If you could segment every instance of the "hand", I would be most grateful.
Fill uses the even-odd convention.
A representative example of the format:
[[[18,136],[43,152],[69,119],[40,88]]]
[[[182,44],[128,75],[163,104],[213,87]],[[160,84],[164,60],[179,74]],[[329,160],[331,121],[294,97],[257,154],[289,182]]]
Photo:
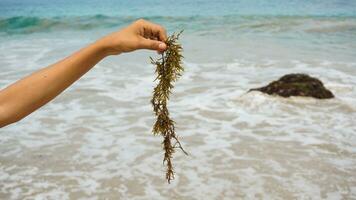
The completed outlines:
[[[111,34],[86,47],[66,58],[60,61],[34,73],[14,83],[8,87],[0,91],[0,128],[14,122],[20,120],[50,101],[62,92],[68,87],[82,76],[106,56],[120,53],[133,51],[139,49],[149,49],[163,52],[167,47],[165,43],[167,39],[166,32],[161,26],[143,20],[139,20],[120,31]]]
[[[167,37],[165,29],[159,25],[150,22],[142,19],[136,21],[130,25],[121,30],[117,32],[112,33],[97,41],[104,50],[107,55],[116,55],[125,52],[130,52],[139,49],[146,49],[155,50],[161,53],[165,51],[167,47],[165,43]]]

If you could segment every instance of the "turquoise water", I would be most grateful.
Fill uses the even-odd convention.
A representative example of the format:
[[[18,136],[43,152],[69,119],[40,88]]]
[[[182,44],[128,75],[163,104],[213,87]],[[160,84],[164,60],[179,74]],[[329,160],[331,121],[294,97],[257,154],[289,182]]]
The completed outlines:
[[[0,199],[190,199],[194,200],[251,199],[356,199],[356,12],[356,0],[305,0],[181,1],[164,0],[87,1],[0,0],[0,89],[29,74],[63,58],[110,32],[115,31],[139,18],[144,18],[163,25],[170,33],[184,29],[182,39],[185,71],[181,79],[176,83],[169,106],[172,116],[177,124],[177,132],[189,156],[176,152],[174,159],[176,178],[170,186],[165,182],[162,160],[161,138],[152,136],[151,131],[154,118],[150,104],[151,93],[154,86],[154,71],[148,56],[157,56],[154,52],[142,51],[106,58],[55,100],[16,124],[0,129]],[[298,97],[287,99],[264,95],[257,92],[246,93],[249,89],[261,86],[288,73],[307,73],[320,79],[337,98],[323,101]]]
[[[212,0],[205,1],[201,0],[184,0],[180,1],[168,0],[164,1],[154,0],[141,0],[137,1],[123,0],[77,0],[73,1],[65,0],[54,1],[36,0],[20,1],[22,0],[2,0],[0,3],[0,16],[40,16],[44,17],[51,16],[80,16],[97,15],[120,16],[133,16],[138,17],[161,16],[215,16],[238,15],[271,15],[276,16],[280,15],[305,16],[356,16],[356,2],[352,0],[293,0],[289,1],[285,0],[272,0],[268,1],[260,0],[228,0],[224,1]]]
[[[354,56],[356,41],[356,1],[327,0],[323,1],[290,1],[278,0],[268,1],[256,0],[250,1],[246,0],[240,1],[146,1],[115,1],[111,0],[97,1],[69,1],[65,0],[57,1],[34,0],[28,1],[13,1],[5,0],[0,2],[0,35],[5,41],[9,37],[21,37],[41,33],[54,33],[73,32],[73,34],[83,34],[90,38],[94,38],[124,26],[139,18],[143,18],[161,24],[170,32],[184,29],[187,34],[201,37],[210,36],[215,37],[215,40],[234,40],[244,37],[254,37],[271,40],[275,40],[286,45],[298,45],[300,49],[311,49],[316,48],[322,51],[328,51],[336,49],[332,54]]]
[[[141,0],[137,1],[123,0],[77,0],[73,1],[65,0],[54,1],[36,0],[20,1],[22,0],[2,0],[0,3],[0,16],[79,16],[98,15],[121,16],[134,16],[138,17],[159,16],[214,16],[237,15],[275,15],[322,16],[356,16],[356,2],[352,0],[277,0],[266,1],[262,0],[228,0],[224,1],[212,0],[205,1],[201,0],[183,0],[179,1],[169,0],[164,1],[154,0]]]
[[[123,1],[103,0],[105,1],[66,1],[68,0],[54,1],[36,0],[26,1],[14,0],[16,1],[5,0],[0,1],[0,31],[10,33],[26,33],[34,31],[43,31],[57,27],[57,29],[89,29],[116,26],[123,23],[126,24],[137,18],[144,18],[170,25],[188,29],[193,27],[197,30],[219,26],[224,27],[247,21],[258,21],[261,19],[280,19],[276,22],[285,23],[294,18],[298,19],[302,18],[329,19],[344,21],[356,17],[356,1],[329,0],[321,1],[316,0],[306,1],[291,1],[281,0],[265,1],[261,0],[223,1],[212,0],[208,1],[174,1],[170,0],[166,1],[150,1],[146,0],[136,1],[127,0]],[[353,25],[350,29],[356,29]],[[245,29],[252,28],[247,26]]]

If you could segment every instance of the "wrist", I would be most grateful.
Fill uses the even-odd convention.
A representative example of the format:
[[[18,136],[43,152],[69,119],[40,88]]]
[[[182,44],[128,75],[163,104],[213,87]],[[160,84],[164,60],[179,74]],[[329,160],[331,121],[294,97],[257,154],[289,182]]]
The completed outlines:
[[[117,47],[115,48],[112,47],[112,42],[108,41],[110,39],[106,37],[103,38],[98,40],[92,45],[95,45],[98,50],[97,51],[105,57],[112,55],[117,55],[122,53],[122,50],[118,47],[121,45],[117,45]]]
[[[91,45],[95,50],[96,53],[103,58],[108,56],[112,54],[110,54],[110,49],[106,44],[105,46],[105,42],[101,40],[97,40],[97,41],[91,44]]]

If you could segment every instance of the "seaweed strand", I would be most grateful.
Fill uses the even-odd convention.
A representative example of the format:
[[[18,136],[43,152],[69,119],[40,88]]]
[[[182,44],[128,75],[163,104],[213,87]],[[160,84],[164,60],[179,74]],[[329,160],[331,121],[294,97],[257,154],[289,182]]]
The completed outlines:
[[[167,46],[167,50],[163,53],[161,58],[155,60],[151,58],[151,63],[157,66],[155,72],[157,75],[155,80],[158,80],[158,84],[156,86],[153,91],[153,96],[151,102],[154,112],[156,116],[156,121],[153,126],[153,130],[152,131],[154,135],[162,135],[163,139],[162,143],[164,152],[163,164],[166,164],[167,169],[166,172],[166,178],[169,184],[174,178],[174,170],[172,160],[172,158],[176,148],[180,149],[188,156],[187,152],[183,148],[175,132],[175,122],[170,118],[168,109],[167,105],[171,91],[174,87],[173,84],[181,75],[184,70],[182,66],[181,60],[183,57],[181,53],[182,49],[181,45],[177,41],[182,31],[177,34],[170,35],[166,42]]]

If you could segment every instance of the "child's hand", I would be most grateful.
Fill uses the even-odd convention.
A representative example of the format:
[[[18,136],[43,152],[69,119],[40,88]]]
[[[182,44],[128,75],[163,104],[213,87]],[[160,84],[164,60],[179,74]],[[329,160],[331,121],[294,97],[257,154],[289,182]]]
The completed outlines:
[[[114,55],[119,54],[125,52],[130,52],[139,49],[146,49],[155,50],[159,52],[165,51],[167,47],[164,41],[166,41],[167,37],[165,29],[159,25],[141,19],[136,21],[130,25],[121,30],[117,32],[112,33],[97,41],[104,50],[107,55]]]

